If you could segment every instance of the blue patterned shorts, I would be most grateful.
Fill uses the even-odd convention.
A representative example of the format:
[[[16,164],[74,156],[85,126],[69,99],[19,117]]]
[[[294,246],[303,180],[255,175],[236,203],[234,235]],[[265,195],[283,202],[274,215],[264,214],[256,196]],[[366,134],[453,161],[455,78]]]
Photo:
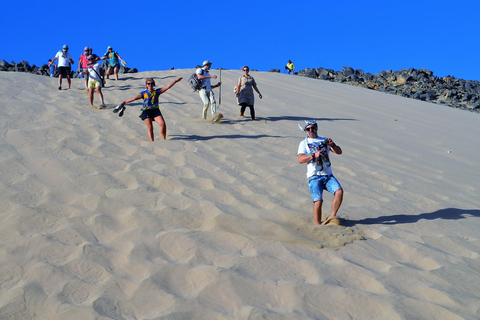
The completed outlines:
[[[333,194],[339,189],[343,189],[338,181],[333,175],[328,176],[324,175],[322,176],[313,176],[309,178],[308,182],[313,202],[319,201],[323,201],[323,190],[326,190]]]

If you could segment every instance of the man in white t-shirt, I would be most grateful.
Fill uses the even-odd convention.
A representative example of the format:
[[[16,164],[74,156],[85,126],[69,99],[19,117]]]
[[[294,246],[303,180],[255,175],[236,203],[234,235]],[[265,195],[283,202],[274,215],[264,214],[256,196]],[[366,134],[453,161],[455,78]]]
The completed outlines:
[[[305,125],[303,129],[308,135],[299,145],[297,154],[299,163],[307,163],[307,175],[309,187],[314,204],[313,213],[315,224],[320,224],[324,225],[329,224],[339,225],[340,223],[336,215],[341,205],[343,198],[343,190],[340,184],[333,175],[330,162],[329,153],[342,154],[342,149],[334,143],[332,139],[323,137],[319,137],[317,133],[318,127],[315,120],[305,121]],[[323,194],[323,190],[327,190],[334,195],[330,216],[325,221],[321,222],[322,214]]]
[[[104,103],[103,93],[102,93],[101,89],[104,84],[104,70],[101,64],[96,61],[93,55],[89,55],[87,58],[88,63],[87,64],[88,79],[88,84],[90,104],[93,106],[94,96],[94,91],[96,91],[101,101],[101,105],[104,109],[106,107]]]
[[[197,78],[202,81],[202,86],[200,90],[199,89],[199,94],[201,98],[204,105],[202,113],[202,118],[206,119],[208,109],[211,104],[212,117],[215,117],[216,113],[216,102],[212,88],[216,88],[220,86],[222,82],[218,82],[215,86],[211,86],[210,79],[215,79],[218,77],[215,75],[210,75],[209,73],[212,63],[206,59],[203,63],[203,67],[196,70]]]
[[[59,83],[58,89],[61,90],[62,80],[65,76],[67,79],[68,83],[68,87],[70,90],[71,86],[71,81],[70,76],[71,70],[71,66],[74,62],[71,55],[68,53],[68,49],[69,49],[67,45],[64,45],[62,49],[63,50],[58,51],[55,57],[49,64],[50,67],[58,58],[58,75],[59,73],[58,81],[58,85]]]

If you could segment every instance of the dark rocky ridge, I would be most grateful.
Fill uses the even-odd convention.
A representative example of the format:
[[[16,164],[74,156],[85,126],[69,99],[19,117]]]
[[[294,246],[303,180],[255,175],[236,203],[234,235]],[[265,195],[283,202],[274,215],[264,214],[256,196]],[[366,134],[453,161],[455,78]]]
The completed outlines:
[[[308,68],[295,73],[295,75],[308,77],[351,85],[393,94],[406,97],[476,112],[480,112],[480,81],[458,79],[452,76],[442,77],[434,76],[433,72],[424,68],[418,69],[413,68],[396,71],[389,70],[380,72],[375,74],[366,73],[359,69],[355,70],[350,67],[343,67],[341,71],[335,71],[330,69],[320,68],[312,69]],[[280,72],[280,69],[271,69],[270,72]]]
[[[362,70],[349,67],[343,67],[341,72],[336,70],[321,68],[313,69],[308,68],[295,73],[295,75],[352,85],[410,98],[431,102],[480,113],[480,81],[458,79],[453,76],[441,77],[434,76],[433,72],[424,68],[418,69],[413,68],[396,71],[389,70],[380,72],[375,74],[366,73]],[[47,64],[43,64],[40,68],[34,65],[30,66],[27,61],[22,61],[18,63],[13,62],[9,63],[4,60],[0,61],[0,71],[21,72],[26,72],[39,75],[49,76],[49,68]],[[121,65],[119,73],[137,73],[138,69],[125,67]],[[78,72],[72,70],[72,77],[78,77]],[[270,72],[280,72],[280,69],[271,69]]]
[[[48,64],[43,64],[40,68],[35,65],[30,66],[27,61],[22,61],[18,63],[13,62],[9,63],[4,60],[0,61],[0,71],[21,72],[26,72],[39,75],[50,76]],[[131,68],[125,67],[122,64],[120,67],[119,73],[136,73],[139,71],[135,68]],[[78,72],[76,71],[78,67],[72,68],[72,72],[71,77],[78,78]]]

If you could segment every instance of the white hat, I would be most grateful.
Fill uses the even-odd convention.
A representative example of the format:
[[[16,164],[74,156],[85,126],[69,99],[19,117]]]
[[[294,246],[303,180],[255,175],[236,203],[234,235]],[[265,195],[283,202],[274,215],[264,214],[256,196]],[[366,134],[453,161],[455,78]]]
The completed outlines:
[[[209,65],[213,64],[208,60],[206,60],[203,62],[203,66]]]

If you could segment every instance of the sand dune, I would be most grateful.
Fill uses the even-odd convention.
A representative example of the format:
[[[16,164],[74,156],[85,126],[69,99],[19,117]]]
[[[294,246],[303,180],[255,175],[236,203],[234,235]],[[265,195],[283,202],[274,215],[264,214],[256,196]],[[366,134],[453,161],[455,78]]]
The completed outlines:
[[[449,319],[478,319],[480,315],[480,244],[478,234],[480,226],[480,159],[478,114],[335,83],[274,73],[253,73],[264,99],[256,99],[257,121],[241,117],[232,90],[241,71],[222,70],[222,102],[219,109],[225,117],[221,123],[201,120],[201,102],[184,81],[194,70],[175,70],[122,75],[120,82],[109,81],[103,92],[108,109],[90,108],[82,80],[73,79],[72,90],[57,90],[56,79],[21,73],[0,73],[0,162],[0,211],[2,216],[0,251],[0,319]],[[345,153],[332,156],[333,170],[346,192],[339,214],[344,226],[313,226],[312,205],[306,181],[306,166],[297,163],[297,144],[305,137],[296,124],[312,117],[318,120],[320,135],[332,137]],[[130,103],[122,119],[110,111],[115,105],[143,90],[144,78],[153,76],[160,87],[180,76],[185,78],[161,97],[161,109],[167,123],[168,137],[164,142],[156,125],[156,142],[149,142],[144,123],[138,118],[141,103]],[[324,208],[328,210],[332,197],[327,193]]]

